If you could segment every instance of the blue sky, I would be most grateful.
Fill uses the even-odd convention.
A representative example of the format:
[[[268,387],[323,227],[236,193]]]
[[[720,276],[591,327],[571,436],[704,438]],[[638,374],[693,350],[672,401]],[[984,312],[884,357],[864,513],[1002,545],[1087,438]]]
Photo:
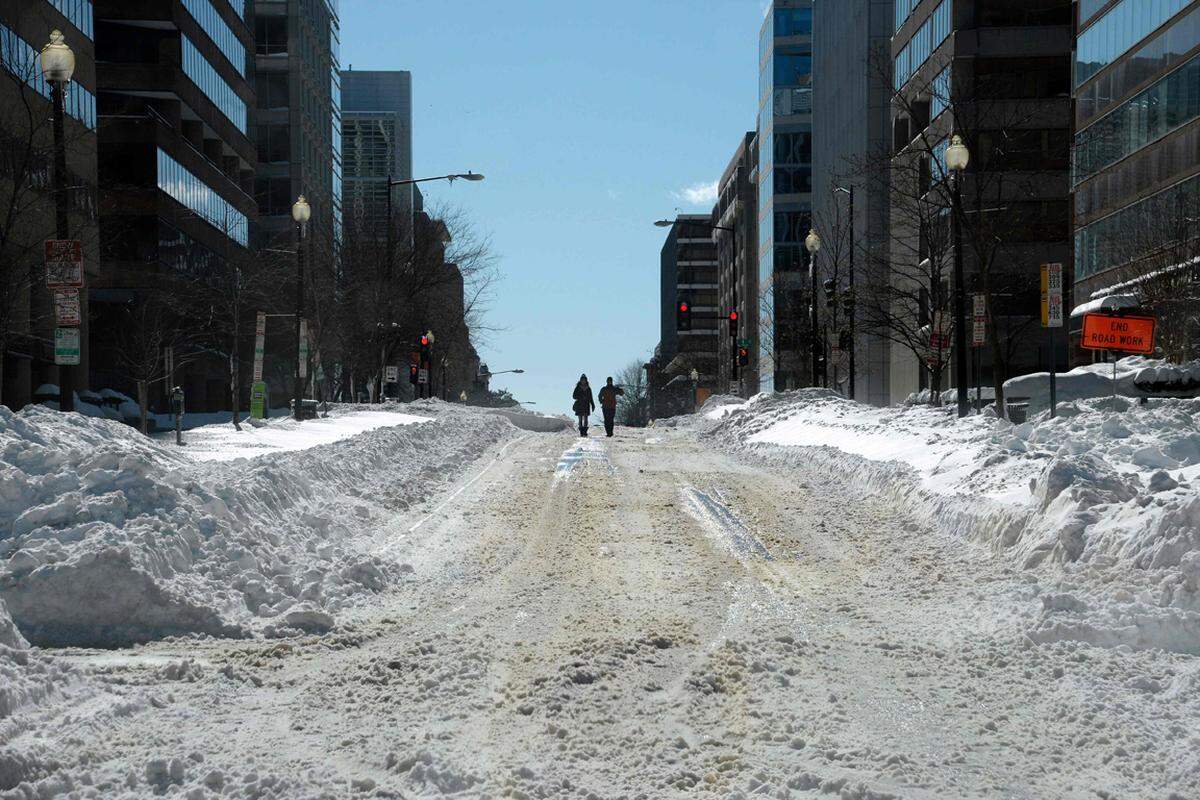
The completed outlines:
[[[493,240],[503,276],[487,321],[502,330],[486,335],[480,353],[493,370],[525,368],[526,375],[499,377],[494,384],[550,413],[568,410],[573,382],[585,371],[595,386],[634,357],[648,357],[659,339],[659,251],[666,232],[651,223],[676,211],[710,211],[713,198],[703,189],[718,178],[745,132],[755,127],[758,34],[763,12],[763,0],[610,0],[583,2],[549,0],[342,0],[342,64],[357,69],[409,69],[414,75],[414,171],[418,177],[471,169],[487,175],[485,183],[427,184],[424,190],[428,200],[458,203]]]

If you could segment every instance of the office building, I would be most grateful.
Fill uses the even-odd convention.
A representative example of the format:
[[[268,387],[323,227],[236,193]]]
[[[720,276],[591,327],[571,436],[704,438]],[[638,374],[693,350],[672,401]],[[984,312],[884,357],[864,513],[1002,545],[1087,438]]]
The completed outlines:
[[[386,214],[389,177],[398,180],[412,178],[412,77],[407,71],[350,71],[342,71],[342,110],[343,211],[347,228],[370,229],[377,227]],[[402,230],[411,230],[411,217],[414,207],[412,186],[392,187],[393,213]]]
[[[758,276],[757,191],[752,176],[757,168],[756,133],[752,131],[744,135],[735,153],[718,182],[718,199],[712,213],[713,237],[716,241],[718,264],[718,306],[723,320],[718,337],[717,392],[749,397],[759,392],[758,348],[755,344],[758,328]],[[746,365],[738,364],[739,343],[745,345],[749,361]],[[730,320],[730,313],[736,313],[736,319]]]
[[[42,74],[38,54],[49,41],[52,30],[60,29],[77,62],[64,99],[64,143],[67,151],[68,221],[70,237],[82,241],[87,282],[92,284],[98,273],[97,195],[96,70],[92,6],[84,0],[0,0],[0,142],[7,156],[0,172],[0,198],[16,212],[0,221],[0,388],[0,403],[16,410],[34,400],[34,389],[44,384],[58,384],[58,369],[54,364],[51,298],[38,277],[31,283],[29,275],[40,276],[44,240],[56,238],[55,197],[52,188],[53,151],[51,90]],[[73,369],[75,390],[86,390],[89,359],[86,292],[80,296],[84,312],[81,365]]]
[[[809,383],[806,256],[802,245],[811,225],[812,121],[812,46],[813,12],[811,0],[773,0],[760,31],[759,68],[758,167],[757,171],[760,311],[758,341],[762,390],[789,390]]]
[[[140,304],[151,291],[164,289],[174,280],[193,280],[215,261],[247,257],[256,214],[252,193],[255,160],[250,50],[253,45],[243,0],[176,0],[159,3],[131,3],[120,0],[95,0],[96,54],[99,65],[97,98],[100,154],[102,274],[91,289],[96,357],[92,372],[95,385],[134,394],[133,379],[120,356],[129,349],[127,310]],[[188,408],[210,410],[229,408],[228,367],[220,358],[197,362],[173,377],[187,391]]]
[[[312,257],[331,261],[342,229],[342,136],[341,107],[340,32],[337,0],[258,0],[255,4],[255,27],[258,169],[254,188],[260,215],[261,241],[269,243],[285,242],[293,238],[292,203],[303,193],[312,209],[307,246]]]
[[[891,115],[891,61],[872,56],[890,47],[894,0],[814,0],[813,71],[820,78],[813,85],[813,167],[812,202],[815,224],[820,235],[829,243],[838,233],[829,229],[840,226],[848,232],[838,253],[847,263],[839,269],[843,289],[849,289],[849,249],[854,248],[855,287],[861,293],[873,276],[883,273],[888,247],[888,194],[862,175],[868,164],[885,153],[890,141]],[[860,323],[855,326],[855,399],[876,405],[889,404],[890,340]],[[848,350],[838,357],[840,374],[848,377],[850,362]],[[851,195],[853,191],[853,225],[851,230]],[[818,302],[818,311],[825,313],[825,305]],[[818,253],[818,268],[824,266]],[[829,333],[832,343],[837,332]]]
[[[1198,339],[1193,313],[1172,306],[1178,301],[1195,301],[1200,275],[1200,250],[1196,246],[1200,213],[1200,2],[1193,0],[1080,0],[1074,80],[1076,97],[1073,171],[1075,244],[1075,304],[1082,309],[1104,303],[1113,308],[1146,305],[1145,310],[1160,314],[1160,333]],[[1082,313],[1071,317],[1072,338],[1077,345]],[[1100,352],[1075,350],[1075,360],[1090,362]],[[1180,318],[1192,320],[1190,331],[1178,329]]]
[[[648,383],[652,419],[691,411],[695,388],[711,393],[717,387],[719,334],[724,331],[724,324],[719,324],[717,247],[713,235],[711,216],[706,214],[681,214],[674,220],[660,254],[660,342],[648,366]],[[694,369],[698,378],[694,386],[691,375]]]
[[[943,352],[933,337],[949,336],[953,294],[949,175],[944,156],[953,134],[961,134],[970,151],[970,162],[961,179],[965,293],[985,292],[990,299],[987,343],[980,349],[982,376],[950,374],[942,389],[975,379],[986,386],[1010,376],[1048,369],[1051,363],[1066,368],[1065,339],[1051,349],[1039,321],[1039,264],[1071,261],[1069,209],[1071,0],[895,0],[891,54],[893,61],[893,115],[889,233],[893,279],[899,264],[911,271],[914,264],[933,264],[937,285],[919,286],[928,352]],[[931,384],[926,357],[893,345],[889,392],[894,403]],[[953,365],[953,357],[938,360]]]

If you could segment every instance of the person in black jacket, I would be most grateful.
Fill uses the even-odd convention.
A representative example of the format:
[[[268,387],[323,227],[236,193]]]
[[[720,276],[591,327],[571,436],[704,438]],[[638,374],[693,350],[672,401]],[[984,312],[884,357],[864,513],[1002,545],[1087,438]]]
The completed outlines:
[[[613,435],[618,396],[624,395],[624,389],[614,385],[612,377],[608,377],[606,386],[602,387],[599,393],[599,397],[607,436],[612,437]]]
[[[580,433],[585,438],[588,434],[588,422],[590,415],[595,408],[595,401],[585,373],[576,385],[573,394],[573,411],[577,415]]]

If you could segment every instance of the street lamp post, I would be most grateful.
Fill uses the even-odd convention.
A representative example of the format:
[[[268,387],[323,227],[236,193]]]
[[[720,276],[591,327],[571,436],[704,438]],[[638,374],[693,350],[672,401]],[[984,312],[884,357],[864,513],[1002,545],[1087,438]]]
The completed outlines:
[[[434,347],[436,339],[433,331],[427,331],[425,337],[428,342],[428,361],[424,366],[426,370],[427,382],[425,392],[425,396],[431,399],[434,395],[433,376],[434,372],[433,368],[434,360]]]
[[[849,399],[856,400],[856,366],[855,362],[857,299],[854,294],[855,282],[855,239],[854,216],[854,187],[837,187],[834,191],[848,194],[849,226],[849,295],[853,304],[847,311],[850,338],[849,361]]]
[[[42,50],[40,55],[43,77],[51,86],[53,112],[54,168],[53,176],[56,214],[56,237],[63,241],[69,237],[69,207],[66,176],[66,148],[64,126],[66,85],[70,82],[75,66],[75,58],[72,50],[65,43],[63,34],[57,29],[52,31],[49,42]],[[64,412],[74,412],[74,367],[65,364],[58,367],[59,397],[59,409]]]
[[[809,256],[811,312],[810,316],[811,332],[812,387],[816,387],[820,381],[820,367],[818,355],[818,343],[819,337],[817,303],[817,280],[816,257],[821,247],[821,240],[815,229],[811,229],[804,243]]]
[[[294,403],[293,416],[298,422],[301,418],[302,385],[301,378],[301,362],[302,354],[301,331],[301,320],[303,312],[304,290],[303,261],[303,245],[307,224],[311,216],[311,208],[304,196],[300,195],[292,207],[292,216],[296,226],[297,245],[296,250],[296,275],[295,340],[297,349],[294,373]]]
[[[398,186],[411,185],[427,182],[445,180],[452,183],[460,179],[472,182],[479,182],[485,179],[484,175],[468,171],[467,173],[459,173],[416,179],[394,179],[389,174],[387,180],[387,209],[386,213],[387,233],[387,255],[388,261],[387,268],[390,276],[390,271],[393,267],[395,256],[395,247],[393,217],[393,202],[392,189]]]
[[[954,260],[954,343],[958,417],[965,417],[968,413],[969,404],[967,376],[965,286],[961,229],[961,190],[962,174],[969,164],[970,154],[961,137],[955,133],[945,153],[946,166],[951,171],[952,193],[952,217]],[[935,332],[940,336],[940,331]]]

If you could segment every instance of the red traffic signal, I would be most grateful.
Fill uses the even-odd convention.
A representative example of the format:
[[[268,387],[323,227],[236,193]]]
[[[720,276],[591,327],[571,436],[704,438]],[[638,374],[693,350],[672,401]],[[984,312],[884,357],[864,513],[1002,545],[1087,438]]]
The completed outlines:
[[[738,319],[738,311],[731,311],[728,318],[730,322],[736,322]]]
[[[689,305],[685,302],[681,302],[679,305],[679,309],[680,313],[687,313],[689,310]]]
[[[429,340],[428,336],[422,335],[419,340],[422,347],[427,347],[429,344]]]

